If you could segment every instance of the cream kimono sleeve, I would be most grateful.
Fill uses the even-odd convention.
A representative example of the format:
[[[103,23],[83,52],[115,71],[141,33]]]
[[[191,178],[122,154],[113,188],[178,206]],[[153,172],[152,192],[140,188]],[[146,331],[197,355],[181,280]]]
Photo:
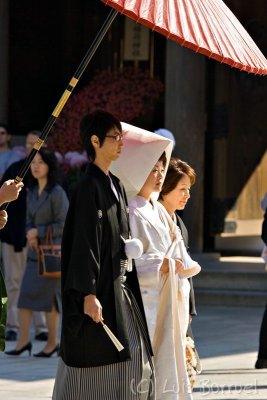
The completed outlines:
[[[143,253],[140,258],[135,260],[136,267],[139,280],[141,287],[147,287],[153,285],[157,285],[159,278],[159,271],[163,261],[165,254],[165,250],[160,240],[160,236],[154,228],[152,224],[138,212],[138,209],[130,209],[130,213],[129,217],[130,221],[131,236],[134,238],[138,238],[142,242],[143,246]]]
[[[184,243],[183,239],[181,239],[178,243],[179,253],[180,251],[182,261],[184,265],[184,269],[180,272],[179,270],[179,276],[182,278],[189,278],[194,276],[198,274],[201,270],[201,268],[199,264],[191,258],[186,249]]]

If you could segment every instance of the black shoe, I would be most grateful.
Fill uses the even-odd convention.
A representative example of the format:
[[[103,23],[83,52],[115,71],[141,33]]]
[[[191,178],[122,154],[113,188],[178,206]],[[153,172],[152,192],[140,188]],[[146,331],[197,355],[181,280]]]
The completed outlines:
[[[259,359],[256,361],[255,368],[258,369],[263,369],[267,368],[267,359]]]
[[[42,332],[40,333],[35,335],[35,340],[42,341],[47,341],[48,339],[48,333],[46,332]]]
[[[51,352],[47,353],[43,351],[38,352],[40,353],[33,354],[34,357],[40,357],[47,358],[51,357],[54,353],[57,353],[58,356],[59,349],[59,345],[57,344],[56,346]]]
[[[5,339],[7,341],[17,341],[17,332],[13,330],[9,330],[6,332]]]
[[[15,350],[6,351],[5,354],[15,356],[22,354],[23,352],[28,350],[29,354],[29,356],[31,355],[32,345],[32,343],[30,342],[28,343],[20,349],[19,350],[13,349]]]

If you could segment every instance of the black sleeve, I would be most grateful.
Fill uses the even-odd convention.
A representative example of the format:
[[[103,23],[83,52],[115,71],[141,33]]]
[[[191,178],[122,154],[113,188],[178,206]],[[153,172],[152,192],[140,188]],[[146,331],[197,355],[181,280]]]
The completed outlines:
[[[193,281],[192,277],[190,278],[189,279],[190,286],[189,303],[189,312],[191,316],[196,316],[197,314],[195,300],[195,296],[194,292]]]
[[[95,190],[87,182],[83,185],[80,185],[72,199],[67,216],[64,229],[62,243],[62,284],[63,290],[75,290],[85,295],[92,294],[96,294],[96,290],[100,267],[100,247],[101,235],[99,211],[96,202]]]

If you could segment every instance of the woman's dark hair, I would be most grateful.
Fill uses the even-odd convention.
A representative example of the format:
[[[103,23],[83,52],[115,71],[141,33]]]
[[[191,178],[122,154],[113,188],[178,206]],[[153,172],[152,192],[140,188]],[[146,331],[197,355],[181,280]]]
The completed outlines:
[[[121,132],[122,130],[121,124],[119,120],[115,116],[108,112],[100,110],[98,110],[83,117],[80,124],[80,135],[82,143],[87,153],[88,157],[91,162],[95,160],[95,150],[91,142],[91,137],[95,134],[99,139],[100,145],[101,147],[107,134],[111,129],[116,128]]]
[[[164,169],[166,167],[167,161],[166,153],[164,152],[163,152],[158,161],[161,161],[163,163]]]
[[[194,170],[190,165],[183,161],[177,158],[172,157],[170,161],[164,182],[159,197],[159,199],[163,199],[163,196],[168,194],[169,193],[173,190],[174,190],[181,178],[186,175],[188,176],[190,180],[191,186],[195,183],[196,178],[196,174]]]
[[[48,167],[49,168],[48,172],[47,183],[47,187],[50,189],[58,183],[62,183],[60,181],[60,174],[59,165],[58,161],[54,152],[46,148],[41,148],[38,152],[38,153],[41,157],[43,161]],[[31,188],[37,184],[37,179],[35,179],[31,174],[29,177],[29,187]]]

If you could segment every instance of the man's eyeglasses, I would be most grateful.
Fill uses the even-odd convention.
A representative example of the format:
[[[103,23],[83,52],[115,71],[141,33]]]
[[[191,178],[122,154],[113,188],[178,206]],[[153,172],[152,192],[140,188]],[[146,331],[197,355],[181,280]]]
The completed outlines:
[[[108,135],[105,137],[116,139],[114,140],[118,142],[123,140],[124,136],[123,134],[119,133],[118,134],[112,135]]]

